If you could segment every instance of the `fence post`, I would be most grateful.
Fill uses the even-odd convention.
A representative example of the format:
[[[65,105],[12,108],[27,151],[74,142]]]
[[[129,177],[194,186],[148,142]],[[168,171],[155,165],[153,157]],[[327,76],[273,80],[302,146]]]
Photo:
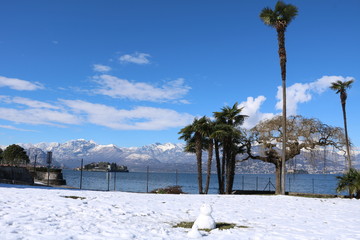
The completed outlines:
[[[312,182],[313,193],[313,195],[315,191],[314,188],[314,179],[313,177]]]
[[[81,159],[81,167],[80,171],[81,169],[80,174],[80,189],[82,189],[82,184],[83,170],[83,159]]]
[[[116,191],[116,173],[117,173],[115,170],[114,175],[114,191]]]
[[[291,178],[289,176],[289,182],[288,187],[289,185],[288,189],[289,188],[288,190],[290,193],[291,189]]]
[[[106,174],[107,174],[108,186],[108,190],[106,191],[110,191],[110,180],[111,176],[109,171],[107,171]]]
[[[149,166],[147,166],[147,181],[146,190],[147,194],[148,192],[149,188],[148,190],[149,184]]]
[[[242,190],[244,190],[244,176],[242,176]]]
[[[34,158],[34,171],[36,177],[36,167],[37,155],[35,155]]]
[[[176,168],[176,186],[178,186],[178,170]]]
[[[256,178],[256,191],[258,191],[258,175]]]

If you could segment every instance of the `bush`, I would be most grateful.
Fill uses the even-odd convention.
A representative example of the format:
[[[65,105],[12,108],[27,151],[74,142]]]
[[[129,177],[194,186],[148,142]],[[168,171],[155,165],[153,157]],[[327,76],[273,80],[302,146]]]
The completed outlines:
[[[346,191],[346,189],[349,193],[350,198],[355,197],[358,199],[360,198],[360,171],[353,168],[352,168],[342,176],[338,176],[337,179],[339,180],[337,186],[337,192]]]
[[[184,194],[183,190],[182,192],[182,187],[177,185],[178,186],[169,186],[165,188],[159,188],[151,191],[151,193],[164,194]]]
[[[14,166],[18,166],[22,164],[25,164],[30,162],[30,160],[25,151],[21,146],[14,144],[10,145],[2,152],[2,163],[4,164],[8,164]]]

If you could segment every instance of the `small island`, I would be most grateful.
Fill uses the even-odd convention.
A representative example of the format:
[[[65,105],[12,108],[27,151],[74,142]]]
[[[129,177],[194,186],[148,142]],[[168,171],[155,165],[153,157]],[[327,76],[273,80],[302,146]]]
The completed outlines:
[[[288,171],[287,169],[287,174],[308,174],[310,173],[306,170],[302,169],[289,169]]]
[[[129,172],[127,166],[121,165],[117,165],[116,163],[102,162],[92,162],[94,163],[86,164],[83,169],[83,170],[87,171],[91,171],[108,172]],[[77,168],[74,170],[81,170],[81,168]]]

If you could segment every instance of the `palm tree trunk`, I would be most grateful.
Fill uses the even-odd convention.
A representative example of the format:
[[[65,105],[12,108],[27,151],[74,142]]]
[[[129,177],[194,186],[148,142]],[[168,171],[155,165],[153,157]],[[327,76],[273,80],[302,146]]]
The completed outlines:
[[[207,171],[207,175],[205,189],[205,194],[208,194],[209,187],[210,183],[211,173],[211,167],[213,155],[213,141],[211,138],[209,143],[208,150],[208,154]]]
[[[196,134],[195,139],[196,137],[195,148],[197,161],[198,175],[198,186],[199,194],[201,194],[203,193],[202,182],[202,149],[201,136],[198,134]]]
[[[344,123],[345,138],[346,144],[347,153],[348,169],[349,171],[352,167],[352,165],[350,155],[350,149],[348,137],[347,125],[346,108],[345,103],[342,103],[342,107]]]
[[[285,195],[285,172],[286,150],[287,137],[286,120],[286,116],[287,118],[286,109],[286,61],[285,36],[285,27],[281,26],[282,22],[280,20],[279,27],[277,27],[278,38],[278,42],[279,48],[278,52],[280,60],[281,73],[282,79],[282,94],[283,98],[282,120],[282,129],[283,133],[282,146],[281,170],[280,182],[281,182],[279,194]]]
[[[232,192],[234,179],[235,173],[235,159],[236,155],[235,154],[231,154],[231,156],[229,160],[229,164],[227,177],[226,190],[226,194],[231,194]]]
[[[223,152],[221,168],[221,180],[223,192],[225,189],[225,175],[226,163],[227,153],[226,142],[224,139],[223,146]]]
[[[221,172],[221,165],[220,158],[219,147],[219,143],[216,139],[215,141],[215,150],[216,164],[217,172],[218,182],[219,190],[219,194],[223,194],[224,192],[222,181]]]

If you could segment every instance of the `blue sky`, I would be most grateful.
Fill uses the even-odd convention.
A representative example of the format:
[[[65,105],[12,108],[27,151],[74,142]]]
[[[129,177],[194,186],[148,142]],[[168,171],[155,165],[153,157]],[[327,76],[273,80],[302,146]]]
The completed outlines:
[[[244,127],[251,127],[259,121],[280,113],[278,91],[281,82],[275,30],[264,25],[258,17],[262,8],[268,6],[273,8],[276,1],[201,0],[197,1],[143,0],[76,0],[33,0],[2,0],[0,4],[0,146],[16,143],[61,142],[81,138],[94,141],[100,144],[114,144],[125,147],[140,146],[157,142],[179,142],[177,132],[197,116],[210,115],[224,106],[239,102],[244,107],[243,112],[250,116]],[[332,0],[303,1],[285,1],[299,7],[299,15],[289,26],[286,33],[288,104],[288,113],[317,118],[330,125],[343,127],[343,122],[339,96],[328,88],[331,82],[337,80],[355,79],[354,85],[348,92],[347,110],[349,135],[355,146],[360,146],[359,102],[360,54],[360,14],[360,0]]]

